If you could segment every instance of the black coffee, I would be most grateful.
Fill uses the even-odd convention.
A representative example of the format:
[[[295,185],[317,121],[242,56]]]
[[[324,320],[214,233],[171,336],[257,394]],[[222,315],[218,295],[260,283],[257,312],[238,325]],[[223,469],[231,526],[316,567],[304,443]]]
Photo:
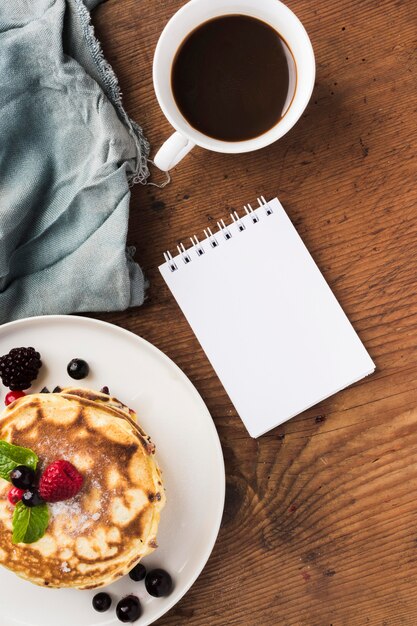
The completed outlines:
[[[225,141],[240,141],[254,138],[268,131],[282,118],[289,91],[289,70],[287,54],[291,59],[291,54],[286,43],[272,27],[258,19],[242,15],[227,15],[205,22],[191,33],[184,41],[177,52],[172,68],[171,80],[173,94],[179,110],[193,127],[208,136]]]

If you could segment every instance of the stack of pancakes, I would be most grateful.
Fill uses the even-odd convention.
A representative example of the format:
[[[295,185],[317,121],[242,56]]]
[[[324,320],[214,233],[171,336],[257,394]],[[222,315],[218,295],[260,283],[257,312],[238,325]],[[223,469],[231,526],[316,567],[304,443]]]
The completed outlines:
[[[118,400],[107,395],[83,389],[69,388],[57,393],[32,394],[18,400],[6,408],[0,420],[0,439],[31,449],[39,456],[38,468],[41,473],[50,463],[62,459],[70,461],[85,478],[81,491],[71,500],[49,504],[50,521],[44,537],[32,544],[12,544],[12,507],[6,498],[11,484],[0,478],[0,563],[27,580],[42,586],[86,589],[107,585],[128,572],[146,555],[157,547],[156,536],[161,510],[166,502],[161,474],[154,456],[155,448],[150,439],[136,423],[136,415]]]

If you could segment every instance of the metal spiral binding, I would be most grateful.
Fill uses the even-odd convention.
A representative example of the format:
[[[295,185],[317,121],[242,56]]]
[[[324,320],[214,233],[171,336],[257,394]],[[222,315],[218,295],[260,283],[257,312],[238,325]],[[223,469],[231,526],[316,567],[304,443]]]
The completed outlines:
[[[264,197],[265,196],[261,196],[261,197],[257,199],[260,207],[265,207],[267,216],[271,215],[273,212],[273,211],[269,204]]]
[[[177,247],[178,251],[184,262],[184,263],[188,264],[187,263],[191,262],[191,259],[186,249],[185,248],[183,243],[180,243]]]
[[[165,261],[168,263],[171,271],[176,271],[178,268],[170,252],[171,251],[168,251],[164,253],[164,255]]]
[[[226,240],[232,239],[231,238],[232,236],[228,227],[225,223],[223,219],[222,219],[216,223],[219,229],[219,232],[221,232]]]
[[[192,237],[190,237],[191,242],[195,249],[198,255],[200,256],[204,254],[204,250],[200,243],[200,242],[197,236],[195,235]]]
[[[204,233],[212,248],[214,248],[218,246],[219,245],[217,240],[209,227],[206,229],[204,229]]]
[[[246,228],[237,212],[237,210],[230,214],[230,215],[233,221],[237,226],[239,231],[241,232],[245,230],[245,228]]]
[[[260,222],[258,217],[254,212],[253,208],[252,207],[250,204],[244,206],[244,211],[245,209],[246,214],[250,216],[253,224]]]
[[[216,235],[221,234],[226,241],[234,238],[228,226],[223,219],[217,222],[218,230],[216,234],[208,227],[203,231],[207,240],[212,248],[216,248],[220,245]],[[204,255],[205,251],[203,246],[196,235],[189,237],[192,245],[198,256]],[[245,214],[250,217],[252,223],[256,225],[260,220],[259,216],[255,211],[249,203],[244,206]],[[230,214],[232,221],[236,226],[239,232],[246,230],[246,227],[236,210]],[[177,247],[180,256],[185,264],[191,263],[192,259],[188,251],[182,242]],[[260,208],[265,208],[265,216],[270,216],[273,212],[273,210],[263,195],[257,199]],[[172,273],[179,269],[170,252],[168,251],[163,254],[166,261]]]

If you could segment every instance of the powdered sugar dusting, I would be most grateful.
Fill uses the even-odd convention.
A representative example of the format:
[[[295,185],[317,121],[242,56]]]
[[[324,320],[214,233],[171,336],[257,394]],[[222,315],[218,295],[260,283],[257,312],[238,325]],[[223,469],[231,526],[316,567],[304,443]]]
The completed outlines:
[[[60,459],[73,463],[83,476],[84,482],[82,489],[75,497],[65,501],[48,504],[50,515],[50,522],[57,524],[58,534],[61,529],[65,535],[75,537],[92,532],[94,524],[103,516],[108,503],[109,493],[103,482],[104,477],[96,475],[89,459],[89,452],[80,454],[80,446],[75,442],[61,437],[45,436],[39,439],[38,445],[41,450],[39,468],[42,473],[51,462]],[[111,464],[105,453],[100,455],[99,463],[103,468]]]
[[[97,479],[91,479],[91,473],[87,472],[84,478],[84,487],[76,496],[68,500],[54,503],[48,503],[51,523],[55,523],[64,530],[66,535],[77,537],[83,534],[87,534],[93,529],[93,525],[101,518],[108,503],[109,493],[103,487]]]
[[[61,439],[59,441],[46,435],[38,440],[37,444],[42,452],[38,467],[43,472],[44,470],[49,464],[58,459],[66,460],[72,462],[72,460],[77,451],[76,445]]]
[[[61,568],[60,568],[62,572],[67,573],[71,572],[71,568],[69,566],[67,561],[65,561],[61,564]]]
[[[81,513],[81,506],[79,501],[76,497],[72,498],[72,499],[60,502],[52,503],[49,504],[51,517],[53,519],[58,516],[65,515],[72,516]]]
[[[89,531],[93,524],[99,520],[102,515],[104,502],[107,498],[107,494],[102,492],[100,488],[100,496],[95,502],[94,510],[89,511],[87,507],[83,506],[82,500],[85,496],[82,491],[73,498],[60,502],[54,502],[49,504],[49,509],[51,521],[63,526],[65,529],[65,533],[73,537],[77,537],[82,534]]]

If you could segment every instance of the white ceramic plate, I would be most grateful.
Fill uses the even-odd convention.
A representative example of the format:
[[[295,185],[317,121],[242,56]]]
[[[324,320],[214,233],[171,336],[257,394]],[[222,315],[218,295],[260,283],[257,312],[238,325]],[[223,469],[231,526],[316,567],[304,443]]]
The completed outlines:
[[[65,316],[48,316],[17,321],[0,327],[0,354],[6,354],[12,347],[34,346],[41,354],[44,363],[39,378],[28,392],[39,391],[45,384],[51,391],[56,385],[65,386],[78,383],[69,377],[66,370],[67,363],[74,357],[84,358],[90,365],[90,375],[80,382],[81,386],[99,389],[107,384],[111,393],[138,412],[140,423],[151,436],[157,447],[157,457],[162,469],[167,493],[167,504],[162,514],[158,537],[159,548],[143,561],[147,568],[162,567],[172,574],[175,586],[170,596],[157,599],[148,595],[143,582],[135,583],[127,576],[106,588],[113,598],[111,610],[101,614],[93,610],[91,603],[94,591],[39,589],[0,566],[0,626],[72,626],[121,625],[115,614],[115,606],[119,598],[130,593],[136,594],[142,603],[143,614],[136,624],[142,626],[151,624],[177,603],[195,581],[209,558],[218,533],[224,504],[225,478],[221,446],[211,417],[199,394],[185,375],[170,359],[149,343],[135,335],[116,326],[88,318]],[[7,390],[1,386],[1,405]]]

